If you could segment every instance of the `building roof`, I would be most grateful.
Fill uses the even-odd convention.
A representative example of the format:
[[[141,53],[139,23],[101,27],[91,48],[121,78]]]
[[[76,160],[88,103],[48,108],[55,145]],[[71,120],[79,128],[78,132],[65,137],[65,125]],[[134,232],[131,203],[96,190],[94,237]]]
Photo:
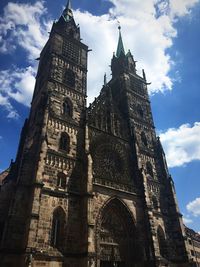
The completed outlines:
[[[200,234],[196,232],[192,229],[189,228],[185,226],[186,235],[199,242],[200,242]]]

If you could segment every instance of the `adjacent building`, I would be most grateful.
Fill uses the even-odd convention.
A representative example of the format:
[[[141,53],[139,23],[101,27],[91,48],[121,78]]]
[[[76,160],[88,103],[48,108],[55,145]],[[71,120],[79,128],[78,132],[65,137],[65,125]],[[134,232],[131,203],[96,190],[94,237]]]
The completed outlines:
[[[190,259],[193,264],[191,265],[195,267],[200,267],[200,234],[197,233],[193,230],[187,227],[185,227],[185,231],[187,239],[188,245],[188,250]]]

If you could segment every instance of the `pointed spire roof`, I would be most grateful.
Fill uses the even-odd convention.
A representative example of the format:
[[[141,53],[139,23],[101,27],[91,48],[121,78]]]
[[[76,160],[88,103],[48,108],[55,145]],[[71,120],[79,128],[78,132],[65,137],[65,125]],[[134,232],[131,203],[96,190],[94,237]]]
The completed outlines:
[[[63,12],[62,16],[66,22],[70,21],[73,17],[72,7],[71,2],[71,0],[68,0],[66,7]]]
[[[105,72],[104,77],[104,86],[108,85],[107,84],[107,76]]]
[[[67,9],[72,10],[72,8],[71,1],[69,0],[68,1],[66,8]]]
[[[117,48],[116,57],[120,57],[120,56],[122,52],[125,56],[125,51],[122,38],[121,31],[121,26],[118,27],[119,31],[119,37],[118,44]]]

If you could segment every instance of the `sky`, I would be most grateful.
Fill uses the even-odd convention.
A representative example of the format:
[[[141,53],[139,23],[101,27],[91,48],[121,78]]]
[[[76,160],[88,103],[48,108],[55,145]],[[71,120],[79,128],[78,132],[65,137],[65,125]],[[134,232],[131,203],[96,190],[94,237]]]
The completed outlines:
[[[144,68],[149,83],[150,81],[149,91],[156,131],[160,137],[165,151],[170,173],[174,180],[180,209],[183,215],[185,224],[200,233],[200,103],[199,85],[200,81],[200,58],[199,54],[200,40],[200,0],[72,0],[73,11],[76,23],[80,25],[82,40],[92,50],[89,54],[88,77],[88,103],[92,102],[94,97],[98,95],[103,83],[103,78],[105,71],[109,80],[111,76],[110,66],[112,55],[116,51],[118,36],[118,20],[121,24],[123,40],[126,50],[130,49],[137,63],[138,75]],[[38,58],[41,50],[48,38],[52,22],[59,18],[66,3],[66,0],[26,1],[21,0],[15,1],[9,1],[1,0],[0,5],[0,172],[8,167],[11,159],[15,159],[21,129],[25,119],[28,115],[37,71]]]

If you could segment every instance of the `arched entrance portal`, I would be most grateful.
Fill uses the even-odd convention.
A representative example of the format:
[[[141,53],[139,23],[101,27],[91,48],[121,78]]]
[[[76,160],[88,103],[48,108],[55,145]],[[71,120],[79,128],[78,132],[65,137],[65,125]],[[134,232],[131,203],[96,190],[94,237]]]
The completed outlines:
[[[117,199],[113,199],[104,207],[100,214],[98,223],[97,224],[97,235],[96,239],[97,251],[97,267],[131,267],[135,266],[134,262],[136,262],[137,251],[136,250],[136,243],[135,228],[133,220],[127,208],[121,201]]]

